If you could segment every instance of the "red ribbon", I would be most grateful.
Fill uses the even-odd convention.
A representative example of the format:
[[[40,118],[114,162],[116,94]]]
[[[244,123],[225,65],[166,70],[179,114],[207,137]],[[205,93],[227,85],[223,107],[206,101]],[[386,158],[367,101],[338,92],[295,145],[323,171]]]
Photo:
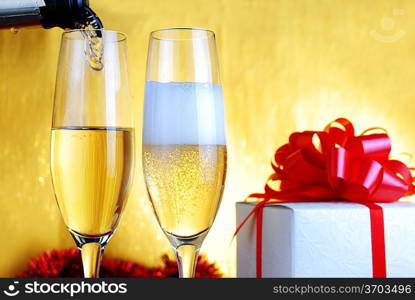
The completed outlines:
[[[367,130],[361,135],[355,137],[353,124],[345,118],[339,118],[327,125],[324,131],[316,131],[294,132],[289,138],[289,142],[281,147],[276,151],[272,165],[274,172],[268,179],[263,194],[251,194],[248,198],[264,198],[253,209],[238,227],[235,236],[251,216],[256,214],[257,220],[256,255],[257,277],[262,277],[262,223],[263,207],[269,203],[306,202],[326,201],[342,199],[346,201],[352,201],[367,206],[370,210],[372,254],[373,278],[386,277],[386,262],[383,213],[382,208],[374,202],[397,202],[401,197],[415,194],[414,181],[410,168],[400,161],[388,159],[391,149],[391,141],[386,133],[378,133],[368,134],[372,129]]]

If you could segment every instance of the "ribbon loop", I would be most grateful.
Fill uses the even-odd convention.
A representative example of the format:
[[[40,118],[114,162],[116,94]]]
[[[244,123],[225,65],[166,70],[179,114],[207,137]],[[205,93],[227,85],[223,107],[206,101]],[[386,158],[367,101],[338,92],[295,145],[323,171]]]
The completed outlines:
[[[355,137],[350,138],[347,142],[345,146],[348,150],[353,153],[355,157],[364,157],[369,158],[380,161],[384,161],[388,159],[391,149],[391,143],[389,137],[385,134],[374,134],[370,135],[367,135]]]

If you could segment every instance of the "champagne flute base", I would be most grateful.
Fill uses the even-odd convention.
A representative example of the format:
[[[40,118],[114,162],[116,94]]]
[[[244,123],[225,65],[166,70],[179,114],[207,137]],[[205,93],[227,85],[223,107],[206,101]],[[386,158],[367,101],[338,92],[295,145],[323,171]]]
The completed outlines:
[[[179,278],[193,278],[195,274],[195,270],[197,262],[198,255],[203,242],[209,230],[208,229],[194,236],[188,237],[179,237],[166,232],[165,233],[168,239],[174,250],[178,266]]]
[[[115,232],[111,232],[101,235],[83,235],[72,230],[69,230],[79,250],[81,250],[81,249],[84,244],[91,243],[96,243],[100,244],[102,248],[106,248],[105,247],[108,243],[114,233]]]
[[[175,254],[178,266],[179,278],[193,278],[195,275],[195,269],[197,264],[197,260],[200,248],[198,248],[194,245],[188,244],[184,244],[174,249]]]
[[[165,234],[170,243],[173,247],[175,249],[181,246],[186,245],[192,245],[199,249],[208,233],[209,229],[209,228],[195,235],[187,237],[178,236],[170,233],[166,231],[164,231]]]
[[[103,255],[104,250],[99,243],[87,243],[82,246],[81,251],[83,267],[84,275],[85,278],[98,278],[99,274],[100,266]]]
[[[70,230],[70,232],[75,241],[76,244],[81,253],[84,273],[85,278],[99,278],[99,269],[105,248],[112,236],[113,232],[108,233],[104,235],[92,236],[82,235],[74,231]]]

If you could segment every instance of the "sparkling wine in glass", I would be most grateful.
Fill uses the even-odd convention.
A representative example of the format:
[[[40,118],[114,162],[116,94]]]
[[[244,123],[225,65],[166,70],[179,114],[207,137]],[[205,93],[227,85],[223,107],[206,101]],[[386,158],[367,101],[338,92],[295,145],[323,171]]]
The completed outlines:
[[[126,55],[126,36],[121,33],[103,30],[100,32],[103,49],[102,68],[98,69],[91,66],[88,54],[85,50],[89,42],[88,37],[92,34],[81,30],[74,30],[63,33],[62,39],[56,83],[51,142],[51,170],[56,199],[64,221],[81,252],[85,277],[98,277],[100,261],[106,245],[116,229],[126,202],[132,178],[133,160],[133,145],[134,135],[132,127],[131,105],[128,90]]]
[[[194,276],[196,260],[203,241],[212,225],[219,207],[225,183],[227,155],[224,125],[224,108],[214,33],[208,30],[188,28],[174,28],[151,32],[147,65],[147,75],[146,79],[142,154],[144,175],[149,197],[158,221],[161,227],[175,251],[179,267],[179,276],[185,278]]]

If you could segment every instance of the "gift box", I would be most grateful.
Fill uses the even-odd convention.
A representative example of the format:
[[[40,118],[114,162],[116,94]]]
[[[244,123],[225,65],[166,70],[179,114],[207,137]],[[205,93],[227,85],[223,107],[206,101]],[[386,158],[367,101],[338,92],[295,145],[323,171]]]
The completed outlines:
[[[369,208],[364,205],[356,203],[340,202],[326,202],[269,204],[264,207],[262,219],[262,250],[260,254],[262,259],[262,277],[373,277],[372,237],[371,220]],[[403,202],[377,204],[382,207],[383,215],[386,277],[415,277],[415,204]],[[256,218],[249,218],[237,235],[237,277],[257,277],[256,240]],[[253,209],[257,203],[239,202],[236,205],[237,221],[239,225]]]
[[[415,204],[396,202],[403,197],[415,194],[415,177],[412,172],[414,170],[401,161],[391,158],[391,141],[385,130],[380,128],[371,128],[356,136],[353,124],[345,118],[338,118],[327,125],[323,131],[313,131],[295,132],[290,135],[288,143],[278,148],[271,163],[274,173],[270,175],[266,183],[264,192],[249,195],[255,202],[245,202],[237,203],[237,214],[238,226],[235,233],[238,243],[238,277],[415,277]]]

